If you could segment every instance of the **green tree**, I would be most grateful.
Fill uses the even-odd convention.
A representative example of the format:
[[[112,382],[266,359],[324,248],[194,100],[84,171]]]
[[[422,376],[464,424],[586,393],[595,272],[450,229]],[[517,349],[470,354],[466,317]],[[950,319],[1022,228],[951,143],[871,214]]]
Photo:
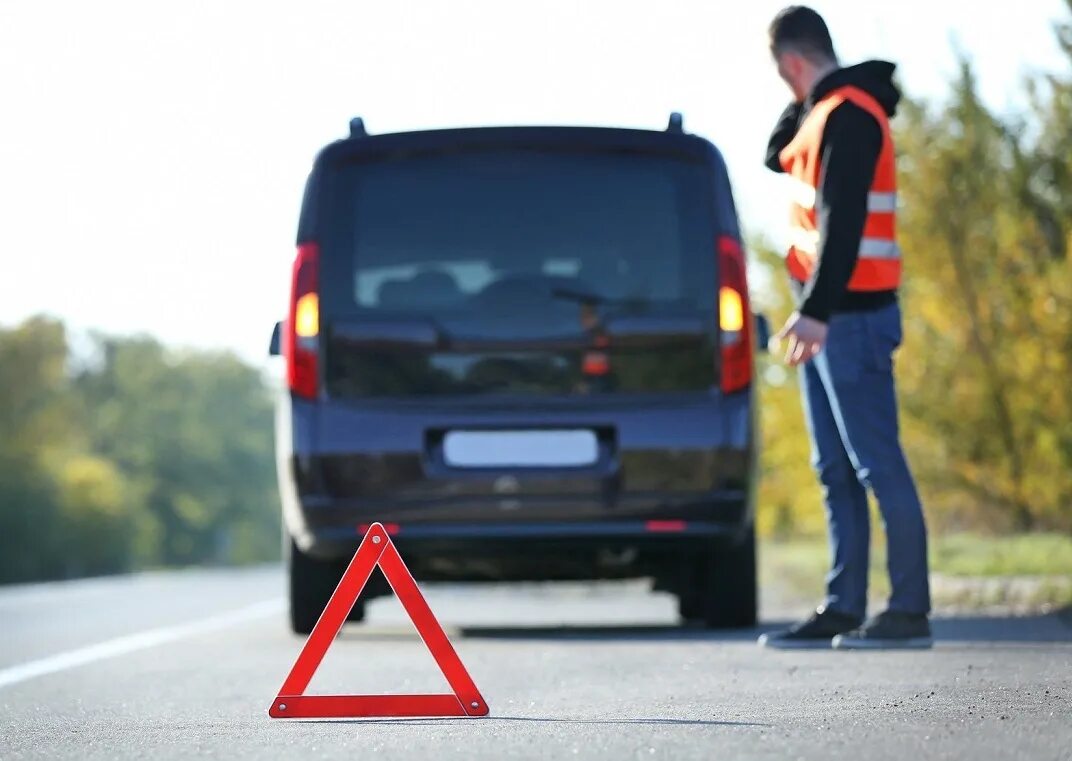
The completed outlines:
[[[78,423],[77,407],[68,370],[68,348],[64,326],[53,320],[38,317],[10,330],[0,331],[0,580],[25,580],[64,577],[123,570],[129,567],[128,507],[123,480],[111,463],[88,452],[88,442]]]
[[[230,354],[206,352],[174,353],[149,338],[96,337],[96,356],[73,368],[65,331],[61,323],[40,317],[0,332],[0,582],[72,577],[115,572],[141,567],[209,562],[238,563],[277,558],[279,551],[279,508],[275,487],[270,404],[266,387],[258,372]]]
[[[93,450],[114,462],[129,482],[139,508],[135,544],[139,562],[172,565],[192,563],[246,561],[276,556],[279,544],[278,512],[271,433],[271,406],[266,387],[257,372],[230,354],[204,352],[175,354],[151,339],[99,338],[101,361],[77,380]]]
[[[35,319],[15,329],[0,331],[0,579],[28,580],[57,569],[57,528],[59,520],[55,507],[54,490],[43,458],[65,446],[67,412],[64,403],[64,377],[67,352],[64,328],[53,320]]]
[[[906,332],[906,351],[915,359],[904,367],[903,396],[910,434],[930,495],[954,521],[982,522],[995,528],[1070,528],[1067,505],[1072,501],[1072,395],[1068,379],[1072,366],[1072,271],[1068,257],[1067,212],[1061,209],[1070,190],[1039,182],[1041,168],[1049,165],[1052,178],[1063,180],[1044,136],[1032,139],[1030,132],[998,119],[980,103],[971,64],[964,62],[948,105],[937,110],[911,103],[898,138],[905,157],[901,181],[903,245],[911,273],[905,291],[911,322]],[[1042,123],[1057,119],[1064,107],[1052,97]],[[1065,114],[1064,130],[1072,129]]]

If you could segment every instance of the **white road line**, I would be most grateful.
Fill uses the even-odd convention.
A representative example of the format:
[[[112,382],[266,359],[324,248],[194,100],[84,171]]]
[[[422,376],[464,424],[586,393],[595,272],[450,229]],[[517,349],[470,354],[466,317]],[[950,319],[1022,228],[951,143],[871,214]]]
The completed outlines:
[[[158,646],[166,643],[231,627],[242,623],[280,613],[284,608],[283,599],[273,599],[260,602],[226,613],[179,625],[148,630],[124,636],[17,665],[0,670],[0,688],[64,670]]]

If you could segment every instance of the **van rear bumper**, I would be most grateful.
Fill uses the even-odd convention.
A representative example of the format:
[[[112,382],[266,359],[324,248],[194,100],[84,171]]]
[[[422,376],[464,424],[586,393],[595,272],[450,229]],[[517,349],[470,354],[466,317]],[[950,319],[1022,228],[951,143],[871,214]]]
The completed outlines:
[[[526,582],[655,578],[658,585],[661,579],[673,578],[693,558],[752,539],[751,525],[704,521],[622,521],[595,523],[430,524],[409,526],[384,523],[410,571],[419,581],[496,582],[509,581]],[[325,527],[315,532],[313,546],[327,558],[348,559],[359,544],[361,532]],[[370,588],[372,596],[389,593],[381,583]]]
[[[324,558],[345,558],[354,552],[371,522],[382,522],[402,546],[420,544],[424,548],[461,543],[473,546],[478,555],[501,543],[516,548],[527,543],[567,542],[625,544],[637,541],[672,544],[691,539],[735,538],[752,524],[746,493],[729,491],[654,501],[650,499],[623,500],[615,507],[615,517],[596,520],[535,520],[529,516],[549,507],[521,503],[504,513],[495,502],[429,505],[370,504],[303,497],[301,528],[294,537],[302,551]],[[556,513],[583,511],[577,503],[561,500],[551,508]],[[482,512],[488,517],[474,521],[473,516]]]

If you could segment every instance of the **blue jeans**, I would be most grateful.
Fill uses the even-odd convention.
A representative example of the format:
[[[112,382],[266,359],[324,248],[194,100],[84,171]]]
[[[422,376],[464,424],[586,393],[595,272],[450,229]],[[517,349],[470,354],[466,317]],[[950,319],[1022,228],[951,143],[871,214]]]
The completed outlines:
[[[891,596],[888,609],[909,613],[930,613],[926,526],[918,493],[899,440],[898,414],[893,371],[893,354],[902,342],[900,306],[896,304],[875,311],[835,314],[830,318],[828,339],[822,351],[804,365],[800,374],[806,422],[812,445],[812,461],[824,494],[833,567],[827,577],[826,608],[860,617],[866,614],[870,532],[867,488],[873,491],[886,529]]]

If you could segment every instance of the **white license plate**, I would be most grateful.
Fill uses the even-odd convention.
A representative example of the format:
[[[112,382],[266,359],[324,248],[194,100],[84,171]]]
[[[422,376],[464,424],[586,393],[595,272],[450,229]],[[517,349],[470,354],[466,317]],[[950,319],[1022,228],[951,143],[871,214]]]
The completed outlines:
[[[595,434],[588,430],[552,430],[545,431],[455,431],[447,433],[444,440],[444,456],[446,464],[456,467],[579,467],[594,464],[598,458],[598,443]]]

